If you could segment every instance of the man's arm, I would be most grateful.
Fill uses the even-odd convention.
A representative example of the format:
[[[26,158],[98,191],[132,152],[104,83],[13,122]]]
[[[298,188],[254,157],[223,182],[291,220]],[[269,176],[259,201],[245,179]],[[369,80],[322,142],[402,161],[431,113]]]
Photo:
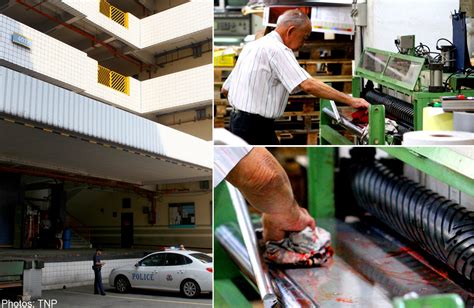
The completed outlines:
[[[222,88],[221,89],[221,93],[226,97],[228,96],[228,92],[230,88],[231,84],[232,76],[233,76],[232,71],[230,74],[223,84]]]
[[[226,179],[240,190],[249,203],[263,213],[262,219],[264,230],[264,240],[279,240],[285,237],[285,231],[300,231],[307,226],[315,229],[315,223],[313,218],[308,214],[306,210],[300,207],[294,198],[290,182],[284,170],[272,155],[264,148],[254,148],[248,155],[243,158],[227,176]]]
[[[344,103],[355,108],[368,108],[370,104],[362,98],[354,98],[350,96],[335,89],[321,81],[313,78],[308,78],[299,85],[302,90],[315,96],[321,98],[333,100],[339,102]]]

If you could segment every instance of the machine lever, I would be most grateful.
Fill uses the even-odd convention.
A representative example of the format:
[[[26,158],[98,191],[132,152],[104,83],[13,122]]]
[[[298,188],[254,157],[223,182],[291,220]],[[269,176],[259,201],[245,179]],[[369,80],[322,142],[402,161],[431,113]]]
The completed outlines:
[[[330,100],[331,107],[333,112],[335,116],[336,123],[339,125],[342,121],[341,117],[339,113],[336,105],[334,101],[332,100]]]
[[[275,306],[279,302],[271,284],[268,272],[264,268],[264,264],[261,259],[258,248],[256,237],[245,200],[241,193],[233,185],[228,182],[226,182],[230,197],[234,206],[238,222],[247,251],[259,292],[264,304],[264,308],[270,308]]]

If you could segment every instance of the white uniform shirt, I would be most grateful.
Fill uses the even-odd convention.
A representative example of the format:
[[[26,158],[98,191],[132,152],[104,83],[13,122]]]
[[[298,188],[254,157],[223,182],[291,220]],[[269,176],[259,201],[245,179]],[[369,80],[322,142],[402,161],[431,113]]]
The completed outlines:
[[[300,67],[292,50],[285,46],[280,36],[276,31],[273,31],[262,38],[248,44],[242,51],[235,67],[223,86],[224,89],[228,90],[228,101],[236,109],[274,119],[282,116],[288,101],[289,94],[300,91],[298,85],[302,82],[311,77],[304,69]]]
[[[216,187],[219,183],[223,181],[228,174],[240,161],[243,157],[244,158],[252,149],[251,145],[247,147],[214,147],[214,175],[213,186]]]

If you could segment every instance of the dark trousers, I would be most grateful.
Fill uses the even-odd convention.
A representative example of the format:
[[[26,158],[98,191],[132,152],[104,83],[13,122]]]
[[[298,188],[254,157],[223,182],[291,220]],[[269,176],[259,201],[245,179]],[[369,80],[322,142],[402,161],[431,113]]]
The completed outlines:
[[[244,140],[251,145],[279,145],[280,143],[275,133],[274,124],[274,119],[265,118],[259,115],[236,110],[231,112],[230,123],[230,131]]]
[[[104,295],[105,293],[103,286],[102,281],[101,269],[95,269],[94,267],[94,294],[100,294]]]

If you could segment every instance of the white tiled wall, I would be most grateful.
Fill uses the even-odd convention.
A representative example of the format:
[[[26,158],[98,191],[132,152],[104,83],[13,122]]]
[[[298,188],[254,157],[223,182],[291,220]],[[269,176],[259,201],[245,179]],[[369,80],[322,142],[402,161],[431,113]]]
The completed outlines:
[[[199,0],[186,3],[142,19],[137,18],[131,14],[128,14],[129,24],[128,29],[114,22],[99,12],[99,0],[62,0],[55,3],[61,8],[76,16],[85,16],[85,18],[96,25],[104,31],[112,35],[117,37],[135,47],[141,49],[186,35],[206,29],[211,28],[213,24],[213,3],[209,0]]]
[[[98,83],[97,78],[98,63],[84,53],[70,46],[20,23],[6,16],[0,14],[0,65],[7,66],[46,81],[72,90],[102,101],[139,113],[164,110],[171,111],[191,107],[196,103],[212,99],[213,91],[211,85],[213,80],[212,69],[212,64],[191,69],[141,82],[130,77],[130,96]],[[32,43],[31,50],[12,43],[11,36],[14,31],[31,39]]]
[[[42,271],[42,280],[43,290],[56,289],[62,288],[63,286],[70,287],[86,285],[93,285],[94,281],[94,273],[91,267],[92,265],[92,255],[90,261],[64,262],[59,262],[45,263],[45,266]],[[108,287],[108,280],[111,270],[118,267],[135,264],[140,259],[117,259],[113,260],[103,260],[106,264],[102,269],[102,279],[104,287]]]
[[[100,0],[62,0],[56,4],[63,9],[76,16],[80,15],[84,15],[86,19],[93,23],[103,30],[111,35],[118,37],[122,40],[127,42],[137,48],[140,48],[140,20],[131,14],[128,14],[128,28],[126,28],[102,14],[99,10]]]
[[[208,65],[202,66],[159,77],[141,82],[142,102],[142,112],[145,113],[158,110],[162,111],[174,109],[179,105],[183,110],[186,106],[190,107],[194,104],[199,102],[210,101],[213,97],[213,87],[211,86],[213,81],[213,70],[212,63]]]
[[[97,62],[92,59],[88,58],[86,54],[67,45],[3,15],[0,15],[0,49],[3,53],[1,59],[17,65],[22,68],[42,74],[67,84],[73,85],[77,88],[84,89],[88,86],[88,81],[96,75],[97,66]],[[12,43],[11,35],[15,32],[27,37],[33,42],[30,50],[26,48]]]
[[[4,15],[0,15],[0,48],[1,52],[0,59],[6,65],[30,75],[40,75],[42,80],[85,94],[94,98],[138,112],[140,107],[140,82],[130,78],[130,96],[97,83],[98,62],[87,56],[87,54],[38,31],[22,24]],[[11,37],[14,31],[29,38],[32,42],[31,50],[13,43]]]
[[[164,42],[195,32],[210,28],[213,26],[213,5],[211,1],[196,1],[192,2],[189,2],[153,15],[141,20],[141,44],[142,48]]]

